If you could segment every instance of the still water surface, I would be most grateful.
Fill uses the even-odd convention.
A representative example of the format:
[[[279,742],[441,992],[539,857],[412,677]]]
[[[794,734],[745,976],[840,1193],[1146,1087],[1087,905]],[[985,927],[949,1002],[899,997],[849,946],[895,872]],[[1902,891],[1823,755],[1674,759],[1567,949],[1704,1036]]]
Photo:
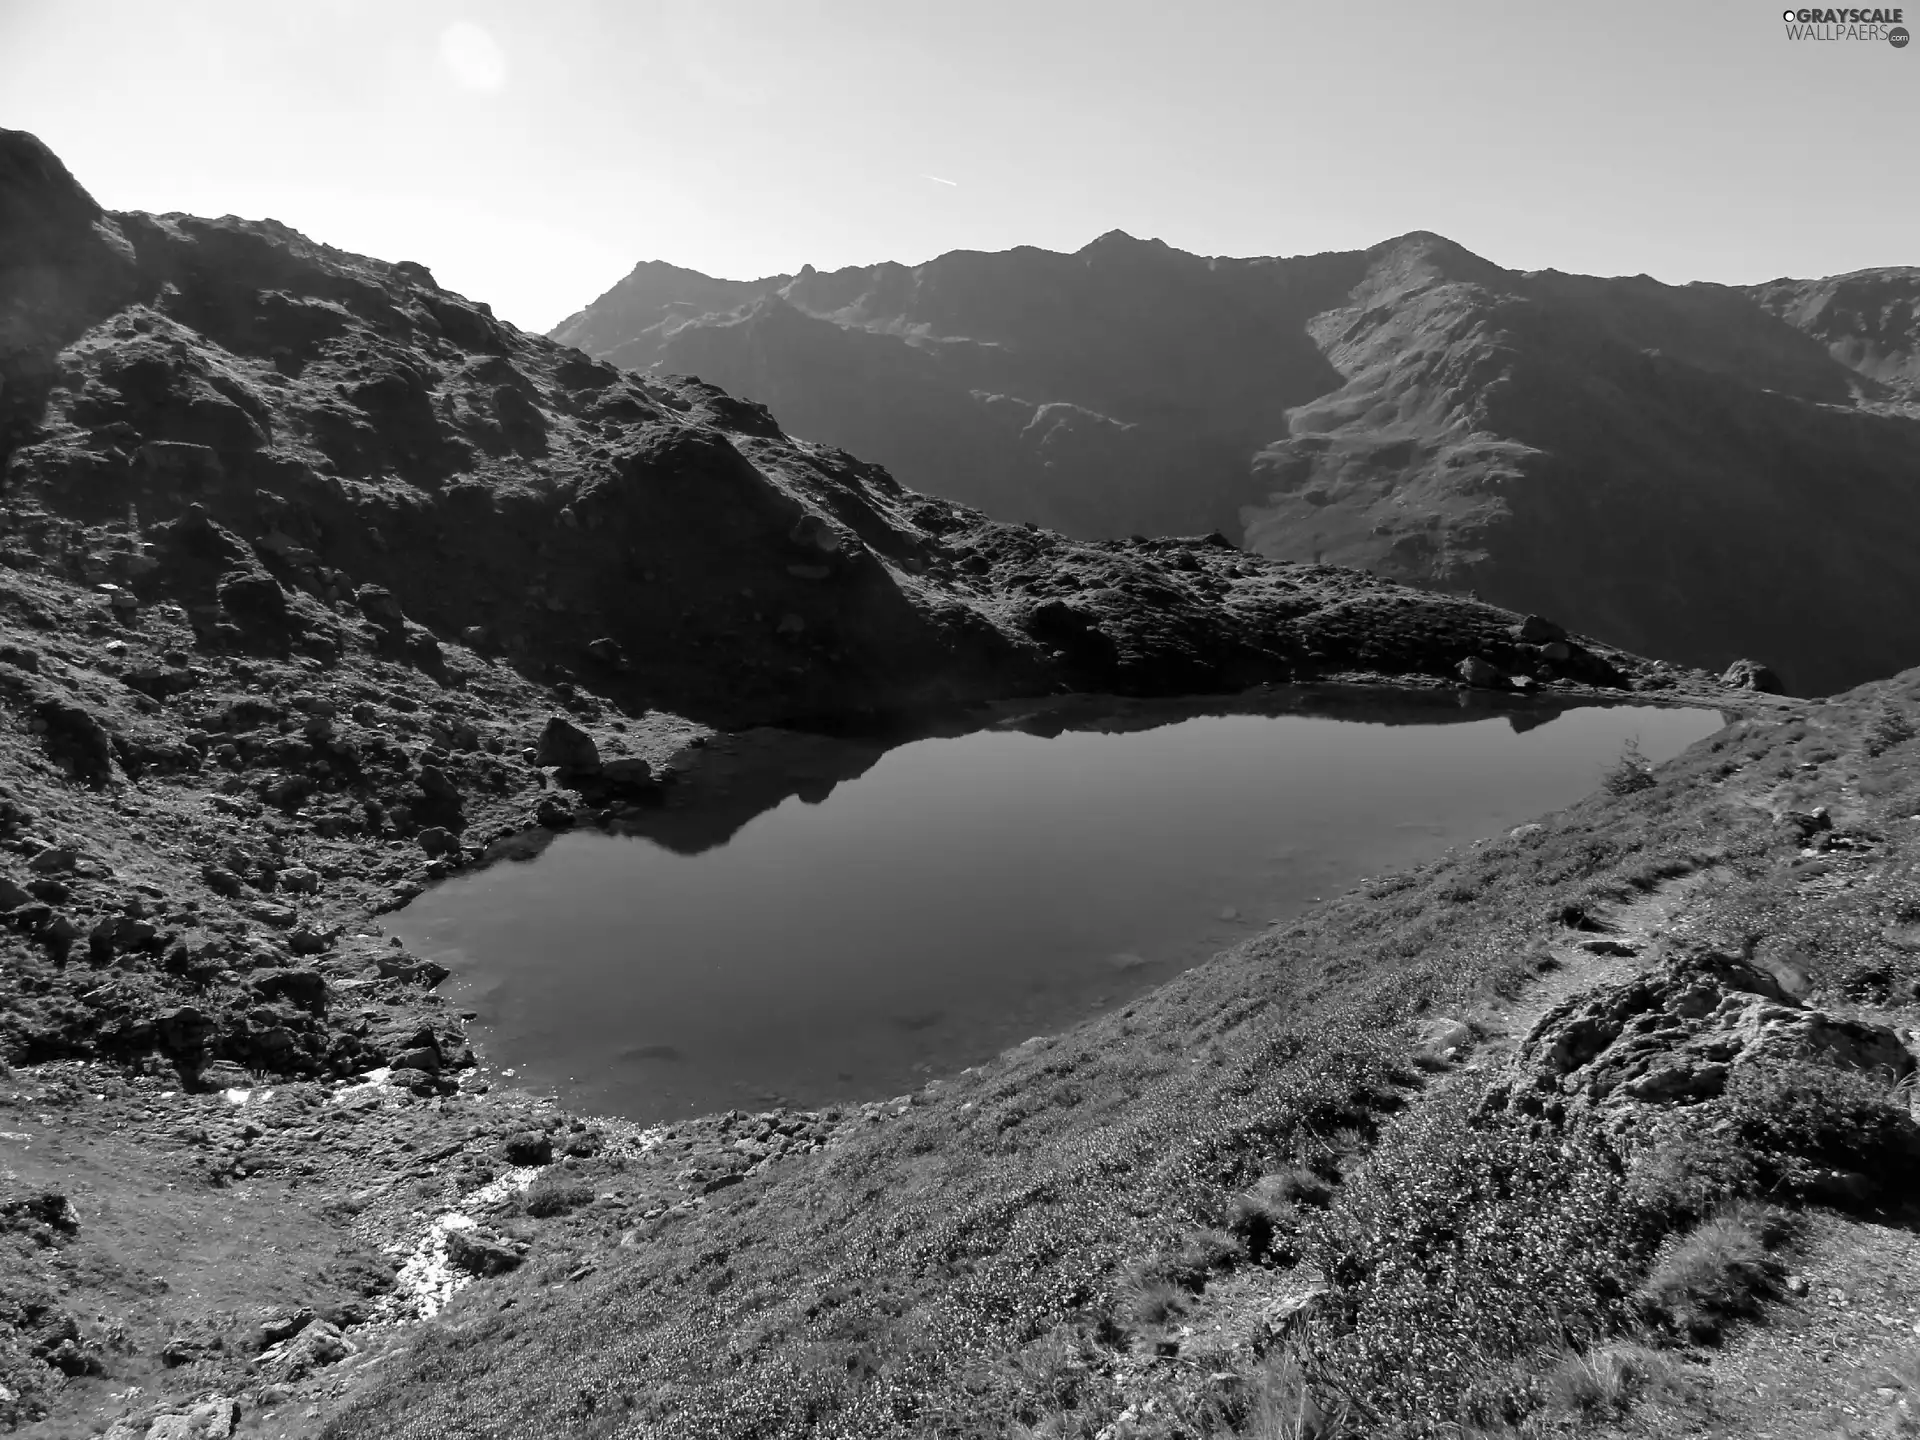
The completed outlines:
[[[1304,715],[1212,715],[1116,733],[1072,729],[1049,737],[1004,728],[899,745],[813,803],[791,796],[700,853],[679,853],[645,838],[571,832],[531,860],[457,878],[424,894],[396,918],[394,930],[456,971],[449,991],[476,1011],[489,1060],[584,1107],[648,1120],[780,1101],[803,1105],[894,1094],[1130,997],[1222,948],[1365,878],[1518,824],[1588,794],[1629,738],[1659,761],[1721,727],[1717,712],[1623,707],[1571,709],[1542,724],[1493,716],[1444,724],[1378,723]]]

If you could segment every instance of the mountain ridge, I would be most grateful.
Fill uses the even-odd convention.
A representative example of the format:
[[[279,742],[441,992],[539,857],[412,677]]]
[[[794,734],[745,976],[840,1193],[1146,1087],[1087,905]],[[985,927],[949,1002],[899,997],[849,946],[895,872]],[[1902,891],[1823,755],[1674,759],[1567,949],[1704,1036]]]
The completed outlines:
[[[1088,536],[1217,529],[1270,557],[1358,565],[1409,583],[1566,615],[1623,645],[1713,667],[1746,650],[1765,651],[1800,692],[1817,693],[1897,670],[1920,654],[1920,622],[1901,619],[1920,584],[1920,504],[1900,481],[1920,458],[1920,272],[1900,267],[1748,286],[1508,270],[1433,232],[1415,230],[1361,250],[1295,257],[1201,257],[1112,230],[1075,251],[953,251],[914,267],[892,263],[725,282],[673,278],[691,298],[669,313],[650,261],[553,333],[636,371],[699,374],[772,405],[794,432],[874,455],[910,484],[987,510]],[[1737,604],[1739,554],[1757,559],[1771,579],[1757,603]]]

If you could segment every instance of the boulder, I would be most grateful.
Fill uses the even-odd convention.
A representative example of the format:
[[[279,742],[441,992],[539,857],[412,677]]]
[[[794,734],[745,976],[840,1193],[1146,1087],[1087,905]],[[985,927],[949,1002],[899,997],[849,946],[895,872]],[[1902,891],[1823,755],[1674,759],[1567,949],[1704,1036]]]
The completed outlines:
[[[415,983],[431,988],[447,978],[451,972],[444,966],[430,960],[396,953],[378,955],[376,964],[379,975],[385,979],[397,979],[409,983]]]
[[[458,788],[439,765],[425,762],[419,768],[418,783],[422,791],[430,798],[446,804],[459,805],[463,798]]]
[[[242,1090],[252,1087],[253,1080],[246,1070],[235,1062],[224,1060],[210,1060],[201,1064],[193,1074],[190,1088],[202,1093],[231,1089]]]
[[[524,1258],[523,1250],[493,1230],[479,1226],[446,1231],[447,1260],[454,1266],[475,1275],[486,1277],[499,1275],[516,1268]]]
[[[1483,658],[1476,656],[1470,656],[1460,661],[1456,667],[1456,673],[1465,684],[1477,687],[1500,687],[1506,678],[1497,668]]]
[[[549,795],[542,798],[535,807],[535,818],[537,823],[544,828],[557,830],[570,828],[574,823],[574,814],[571,806],[556,796]]]
[[[143,1440],[229,1440],[234,1434],[240,1418],[240,1406],[236,1400],[215,1395],[186,1411],[159,1415],[153,1419],[144,1433]]]
[[[215,1027],[212,1017],[194,1006],[186,1005],[161,1012],[154,1017],[153,1023],[165,1049],[174,1054],[185,1054],[198,1051],[212,1034]]]
[[[67,873],[74,869],[80,858],[79,850],[70,846],[49,846],[38,851],[28,862],[29,869],[41,874]]]
[[[263,1356],[262,1369],[282,1382],[298,1380],[321,1368],[336,1363],[354,1353],[357,1349],[332,1322],[316,1318],[305,1326],[290,1340]]]
[[[1721,684],[1733,688],[1745,689],[1761,693],[1784,695],[1786,690],[1778,675],[1765,665],[1749,659],[1740,659],[1732,663],[1720,678]]]
[[[535,763],[541,766],[552,766],[567,774],[597,774],[601,767],[596,743],[589,734],[562,716],[552,714],[545,725],[536,748]]]
[[[1523,643],[1541,645],[1567,641],[1567,631],[1557,623],[1535,614],[1528,614],[1512,632],[1515,638]]]
[[[294,866],[279,872],[277,879],[277,888],[295,894],[313,894],[319,891],[321,884],[321,877],[317,871],[304,866]]]
[[[1466,1023],[1452,1018],[1440,1017],[1427,1022],[1420,1028],[1419,1039],[1423,1047],[1439,1052],[1466,1046],[1473,1042],[1473,1031]]]
[[[458,855],[461,843],[452,832],[442,827],[435,826],[422,829],[416,837],[416,841],[424,853],[430,857],[445,855]]]
[[[643,785],[652,781],[652,770],[648,761],[633,757],[621,757],[604,762],[600,770],[601,778],[613,784],[626,785]]]
[[[323,926],[310,922],[303,922],[290,931],[287,938],[288,944],[296,955],[309,955],[320,954],[332,947],[340,933],[340,926]]]
[[[304,1009],[316,1011],[324,1007],[328,993],[327,979],[319,972],[311,969],[285,969],[267,972],[254,978],[251,988],[261,999],[269,1001],[283,998]]]
[[[404,621],[404,612],[398,600],[383,586],[368,584],[358,587],[354,592],[354,599],[357,606],[367,618],[377,624],[392,625]]]

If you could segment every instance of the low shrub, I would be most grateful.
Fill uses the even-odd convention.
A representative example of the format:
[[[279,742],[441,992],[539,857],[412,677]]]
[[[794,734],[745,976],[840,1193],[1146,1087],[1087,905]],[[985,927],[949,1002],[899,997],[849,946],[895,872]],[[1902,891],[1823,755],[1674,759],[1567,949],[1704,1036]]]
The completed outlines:
[[[1619,797],[1652,788],[1656,784],[1651,765],[1635,741],[1630,739],[1625,744],[1618,759],[1603,775],[1602,786],[1609,795]]]
[[[1629,1297],[1653,1246],[1642,1213],[1627,1200],[1620,1160],[1599,1133],[1556,1131],[1483,1106],[1485,1081],[1435,1096],[1389,1133],[1366,1168],[1349,1179],[1332,1209],[1308,1226],[1304,1254],[1334,1286],[1307,1324],[1308,1339],[1334,1390],[1361,1406],[1384,1434],[1398,1423],[1410,1434],[1436,1433],[1446,1424],[1509,1423],[1525,1411],[1532,1377],[1516,1374],[1513,1362],[1551,1344],[1596,1340],[1636,1317]]]

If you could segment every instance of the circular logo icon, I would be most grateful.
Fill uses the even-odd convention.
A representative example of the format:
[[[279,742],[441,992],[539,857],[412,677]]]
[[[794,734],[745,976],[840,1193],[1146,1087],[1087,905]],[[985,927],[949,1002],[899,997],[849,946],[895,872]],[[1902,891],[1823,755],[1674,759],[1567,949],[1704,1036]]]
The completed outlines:
[[[1910,36],[1906,26],[1894,26],[1888,33],[1889,43],[1895,48],[1904,48],[1909,42]]]
[[[1787,24],[1795,23],[1795,12],[1790,9],[1783,12],[1783,19]]]

